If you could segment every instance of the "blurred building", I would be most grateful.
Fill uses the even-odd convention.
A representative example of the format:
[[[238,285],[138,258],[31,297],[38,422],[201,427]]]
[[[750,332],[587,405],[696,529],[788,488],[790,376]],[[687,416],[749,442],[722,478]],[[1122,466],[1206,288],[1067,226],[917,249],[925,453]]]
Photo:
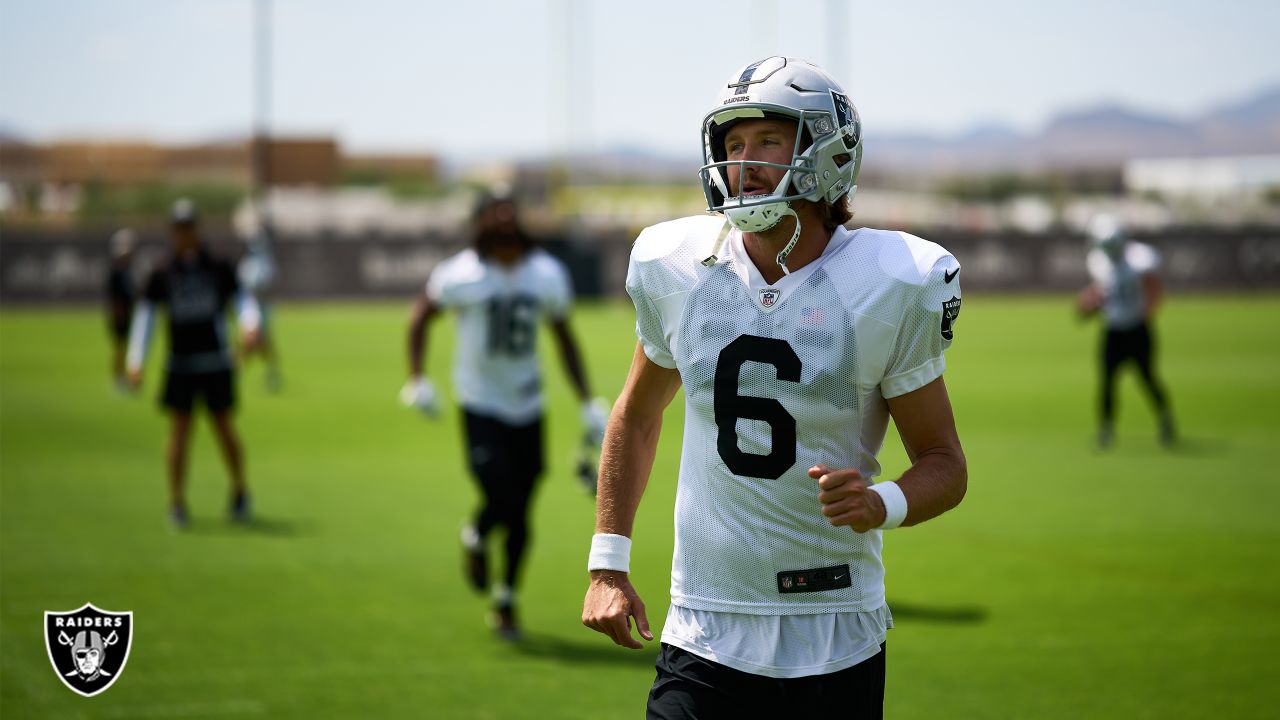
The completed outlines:
[[[41,145],[4,139],[0,144],[0,209],[10,219],[17,217],[29,222],[63,222],[75,216],[84,207],[86,188],[101,194],[143,187],[173,188],[176,193],[194,187],[222,189],[217,193],[234,205],[237,197],[247,196],[253,180],[253,141],[245,140],[185,145],[163,145],[141,141],[60,141]],[[437,157],[428,154],[346,155],[333,137],[271,138],[267,143],[264,166],[265,184],[274,187],[299,188],[330,188],[349,182],[371,185],[412,181],[423,184],[436,182],[441,168]],[[123,213],[153,214],[169,200],[161,197],[157,207],[115,208]]]
[[[1227,198],[1258,197],[1280,190],[1280,155],[1254,155],[1250,156],[1136,159],[1127,162],[1124,169],[1125,186],[1133,193],[1153,193],[1172,198],[1197,198],[1211,200]]]

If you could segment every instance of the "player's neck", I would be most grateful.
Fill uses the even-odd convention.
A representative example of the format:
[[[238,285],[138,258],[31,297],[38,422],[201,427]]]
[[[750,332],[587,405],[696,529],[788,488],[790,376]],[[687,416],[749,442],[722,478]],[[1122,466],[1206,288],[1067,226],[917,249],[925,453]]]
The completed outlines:
[[[742,233],[744,247],[749,257],[765,281],[771,285],[777,282],[785,275],[777,262],[777,255],[788,243],[795,228],[795,218],[787,217],[769,230],[761,233]],[[801,223],[801,232],[796,244],[786,259],[787,269],[793,273],[820,257],[833,236],[825,230],[821,221],[815,218],[804,218]]]

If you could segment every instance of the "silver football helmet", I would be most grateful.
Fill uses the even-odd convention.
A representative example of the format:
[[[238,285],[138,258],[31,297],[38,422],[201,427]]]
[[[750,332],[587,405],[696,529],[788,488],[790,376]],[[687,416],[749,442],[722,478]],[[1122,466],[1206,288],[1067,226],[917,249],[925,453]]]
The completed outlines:
[[[1116,217],[1110,214],[1103,213],[1095,216],[1090,220],[1086,230],[1090,246],[1098,249],[1112,257],[1119,257],[1123,252],[1124,246],[1127,240],[1127,234],[1123,223]]]
[[[731,76],[714,107],[702,120],[703,163],[700,176],[710,212],[721,212],[742,232],[760,232],[775,226],[785,215],[794,215],[790,202],[801,199],[832,204],[855,191],[862,154],[861,125],[858,113],[841,86],[831,76],[813,64],[801,59],[775,56],[750,64]],[[790,165],[748,160],[727,161],[722,136],[738,120],[768,116],[783,117],[797,122],[797,135]],[[738,188],[729,187],[727,168],[735,164],[745,171],[747,165],[782,168],[787,171],[777,187],[769,195],[743,197],[742,182],[745,172],[739,174]],[[799,227],[778,260],[785,273],[785,258],[798,238]]]

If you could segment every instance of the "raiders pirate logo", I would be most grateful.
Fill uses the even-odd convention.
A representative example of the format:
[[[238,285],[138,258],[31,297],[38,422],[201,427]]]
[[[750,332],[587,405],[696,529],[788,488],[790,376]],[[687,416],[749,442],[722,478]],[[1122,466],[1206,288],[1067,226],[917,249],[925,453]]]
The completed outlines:
[[[118,679],[126,664],[131,646],[132,626],[132,612],[107,612],[87,603],[77,610],[65,612],[45,612],[45,630],[46,648],[55,672],[65,685],[73,691],[85,697],[92,697],[106,690]]]
[[[774,306],[780,297],[779,291],[775,288],[764,288],[759,291],[759,301],[762,306],[766,308]]]
[[[961,299],[954,296],[951,299],[943,302],[942,307],[941,334],[943,338],[949,341],[953,339],[953,326],[958,317],[961,307]]]

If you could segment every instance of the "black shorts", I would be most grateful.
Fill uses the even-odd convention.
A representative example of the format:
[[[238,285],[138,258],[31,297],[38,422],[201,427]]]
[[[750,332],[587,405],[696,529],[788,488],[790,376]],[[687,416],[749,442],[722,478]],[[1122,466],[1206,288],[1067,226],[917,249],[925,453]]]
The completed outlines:
[[[205,406],[212,413],[221,413],[232,409],[235,403],[233,371],[229,370],[207,373],[167,373],[161,400],[163,407],[179,412],[188,413],[192,411],[197,397],[202,398]]]
[[[464,408],[465,439],[469,464],[474,475],[481,480],[505,478],[525,478],[532,480],[540,476],[543,470],[543,422],[541,416],[525,425],[512,425],[492,417],[475,413]]]
[[[744,718],[797,718],[843,720],[879,720],[883,715],[886,649],[883,643],[878,654],[852,667],[832,673],[796,678],[780,679],[748,673],[719,664],[664,643],[656,663],[657,675],[648,698],[647,715],[648,720],[740,720]]]
[[[1133,328],[1127,329],[1106,329],[1103,345],[1103,362],[1105,370],[1109,373],[1114,372],[1120,365],[1129,360],[1133,360],[1144,368],[1149,366],[1153,347],[1152,335],[1148,324],[1143,323]]]

